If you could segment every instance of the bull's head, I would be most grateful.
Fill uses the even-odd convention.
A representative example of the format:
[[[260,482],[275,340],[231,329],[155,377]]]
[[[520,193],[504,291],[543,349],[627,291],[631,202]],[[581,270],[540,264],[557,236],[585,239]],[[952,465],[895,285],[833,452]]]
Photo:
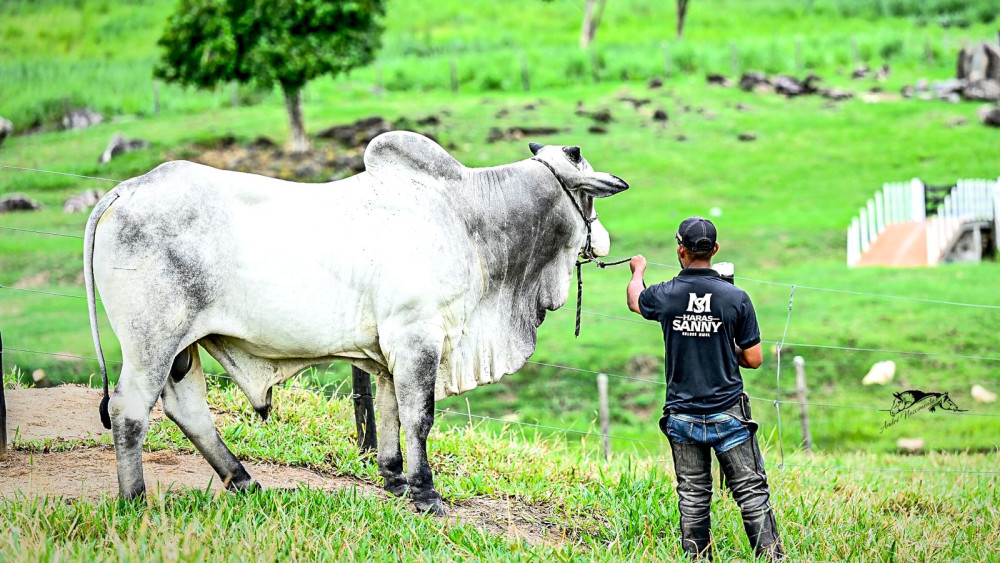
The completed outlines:
[[[597,219],[597,215],[593,202],[594,198],[604,198],[628,189],[628,184],[620,178],[608,173],[595,171],[586,159],[582,157],[579,146],[542,145],[537,143],[529,143],[529,147],[536,160],[545,161],[568,190],[581,210],[592,219],[591,231],[592,235],[591,245],[596,256],[606,256],[610,250],[610,237],[608,232]]]

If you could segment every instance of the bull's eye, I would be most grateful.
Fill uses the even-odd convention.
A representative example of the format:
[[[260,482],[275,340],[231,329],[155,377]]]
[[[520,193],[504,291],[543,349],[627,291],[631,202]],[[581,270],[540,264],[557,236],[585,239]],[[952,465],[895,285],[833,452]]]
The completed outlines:
[[[579,165],[582,159],[581,155],[581,151],[579,146],[566,146],[568,147],[563,147],[563,151],[567,156],[570,161],[575,165]]]

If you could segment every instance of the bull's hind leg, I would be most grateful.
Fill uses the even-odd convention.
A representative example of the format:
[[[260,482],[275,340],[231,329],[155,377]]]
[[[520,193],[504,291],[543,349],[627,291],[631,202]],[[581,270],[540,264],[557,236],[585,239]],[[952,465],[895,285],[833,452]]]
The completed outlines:
[[[384,487],[387,492],[396,496],[401,496],[406,492],[407,482],[403,474],[403,460],[401,451],[399,434],[400,428],[399,413],[395,388],[391,377],[385,376],[378,376],[376,383],[376,399],[378,442],[378,454],[377,459],[380,473],[384,480]]]
[[[435,340],[428,337],[429,330],[402,339],[396,350],[393,368],[393,376],[399,410],[399,419],[406,436],[407,462],[407,478],[410,496],[419,511],[440,515],[445,515],[440,495],[434,487],[432,473],[428,462],[426,445],[427,439],[434,422],[434,397],[436,378],[441,356],[441,343],[443,339]]]
[[[246,490],[258,487],[242,464],[223,442],[214,424],[207,401],[207,392],[205,376],[200,359],[197,345],[193,344],[182,351],[173,362],[170,375],[162,394],[164,412],[183,432],[205,458],[229,490]]]
[[[139,365],[126,354],[119,381],[110,399],[109,406],[115,450],[120,495],[125,498],[134,498],[142,495],[145,491],[142,464],[142,446],[149,424],[149,415],[164,386],[172,360],[171,356],[165,356],[162,361],[153,362],[148,365]]]

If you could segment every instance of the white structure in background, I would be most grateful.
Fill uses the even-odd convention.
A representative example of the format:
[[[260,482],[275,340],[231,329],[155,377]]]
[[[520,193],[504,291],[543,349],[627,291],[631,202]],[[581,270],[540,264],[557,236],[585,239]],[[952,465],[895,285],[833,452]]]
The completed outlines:
[[[889,360],[874,363],[862,381],[862,385],[884,385],[892,381],[894,377],[896,369],[895,361]]]
[[[847,230],[847,265],[852,267],[858,264],[862,256],[889,225],[906,222],[926,222],[927,265],[937,264],[962,231],[964,225],[971,222],[992,222],[995,236],[1000,226],[1000,180],[959,180],[933,216],[926,216],[925,186],[918,178],[906,183],[887,183],[861,209]],[[974,229],[973,235],[979,237],[979,229]]]

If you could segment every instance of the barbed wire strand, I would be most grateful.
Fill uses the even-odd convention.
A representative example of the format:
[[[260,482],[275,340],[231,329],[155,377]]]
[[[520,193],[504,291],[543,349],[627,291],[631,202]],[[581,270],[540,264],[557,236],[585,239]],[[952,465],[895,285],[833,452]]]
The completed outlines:
[[[785,459],[783,447],[783,429],[781,411],[781,387],[780,383],[781,367],[781,354],[788,332],[793,309],[793,303],[796,287],[793,285],[790,290],[788,302],[786,320],[781,341],[777,344],[776,357],[777,355],[776,376],[776,392],[774,404],[777,414],[778,443],[780,460],[779,465],[779,471],[783,470]]]
[[[90,176],[71,173],[24,167],[6,165],[0,164],[0,169],[6,169],[31,172],[42,173],[87,179],[117,183],[121,183],[123,181],[102,177]]]
[[[989,475],[1000,474],[1000,471],[937,470],[900,468],[879,468],[828,466],[812,464],[798,464],[781,462],[779,468],[783,466],[807,469],[835,470],[840,471],[885,472],[897,473],[906,472],[939,474],[984,474]],[[508,420],[464,412],[441,409],[434,409],[439,413],[444,414],[470,417],[499,423],[530,427],[538,429],[599,437],[604,435],[590,431],[586,431]],[[300,386],[287,383],[282,387],[308,392],[328,398],[336,398],[341,399],[353,397],[353,393],[328,392],[324,389]],[[6,347],[7,350],[57,356],[64,356],[82,359],[96,360],[97,359],[69,354],[34,351],[13,347]],[[610,435],[611,439],[654,445],[662,447],[664,442],[656,442],[649,440]],[[228,380],[232,380],[231,376],[206,372],[206,376]],[[768,399],[750,397],[754,399],[768,401]]]
[[[70,234],[47,231],[19,228],[4,226],[0,226],[0,229],[4,230],[43,235],[79,239],[83,239],[83,236]]]
[[[736,280],[746,281],[768,285],[787,287],[795,286],[800,290],[834,293],[894,300],[940,305],[977,308],[996,310],[1000,309],[1000,305],[981,304],[913,297],[892,295],[822,287],[764,280],[742,276],[735,276]],[[647,261],[647,263],[653,265],[669,269],[678,270],[678,266]]]
[[[525,363],[570,372],[574,372],[583,374],[604,375],[613,378],[664,387],[667,383],[657,380],[647,379],[556,364],[529,360]],[[884,411],[888,409],[865,405],[849,405],[814,402],[780,400],[780,404],[816,406],[823,408],[833,408],[876,411]],[[92,361],[97,361],[97,357],[85,356],[60,352],[49,352],[6,346],[6,350],[16,352]],[[957,416],[973,416],[993,418],[1000,418],[1000,414],[947,411],[941,411]],[[761,402],[772,403],[776,400],[747,394],[750,399]],[[231,376],[204,372],[208,375],[232,380]],[[112,360],[106,360],[108,364],[122,365],[122,361]]]

